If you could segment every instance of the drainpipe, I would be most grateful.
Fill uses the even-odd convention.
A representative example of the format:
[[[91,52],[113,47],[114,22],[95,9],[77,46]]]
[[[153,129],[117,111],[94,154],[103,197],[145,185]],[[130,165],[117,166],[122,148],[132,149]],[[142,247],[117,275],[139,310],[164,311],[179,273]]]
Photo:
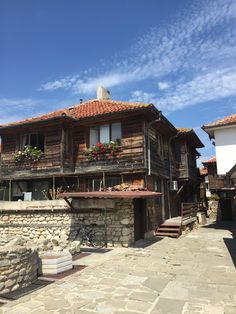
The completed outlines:
[[[148,137],[147,141],[148,151],[148,175],[151,175],[151,155],[150,138],[150,128],[153,124],[161,121],[162,117],[162,113],[163,112],[159,111],[159,115],[158,119],[156,119],[148,123],[147,129],[148,129],[147,135]]]

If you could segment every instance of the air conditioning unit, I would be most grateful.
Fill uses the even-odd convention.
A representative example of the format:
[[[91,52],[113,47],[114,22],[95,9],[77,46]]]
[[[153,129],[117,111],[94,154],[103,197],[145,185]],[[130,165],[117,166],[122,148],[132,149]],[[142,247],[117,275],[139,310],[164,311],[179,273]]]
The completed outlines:
[[[178,191],[178,182],[176,181],[169,181],[170,186],[170,190],[173,191]]]

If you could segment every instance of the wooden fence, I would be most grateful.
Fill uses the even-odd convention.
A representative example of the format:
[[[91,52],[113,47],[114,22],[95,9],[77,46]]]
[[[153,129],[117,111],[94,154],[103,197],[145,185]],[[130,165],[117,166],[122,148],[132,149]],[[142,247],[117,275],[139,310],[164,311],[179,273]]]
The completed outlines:
[[[197,213],[202,210],[203,210],[203,206],[202,203],[181,203],[181,213],[182,221],[183,223],[187,221],[193,221],[197,219]]]

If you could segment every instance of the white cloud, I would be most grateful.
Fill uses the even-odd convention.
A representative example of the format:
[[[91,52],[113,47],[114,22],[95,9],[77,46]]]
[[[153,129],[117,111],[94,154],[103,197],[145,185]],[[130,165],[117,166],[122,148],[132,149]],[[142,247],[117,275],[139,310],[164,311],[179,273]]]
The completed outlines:
[[[170,92],[161,98],[159,98],[159,104],[163,110],[172,111],[204,102],[218,100],[227,97],[232,96],[236,96],[236,66],[235,68],[231,68],[219,70],[195,77],[193,80],[177,85],[175,91],[171,93]]]
[[[40,100],[32,98],[18,98],[20,99],[12,98],[0,98],[0,109],[1,115],[0,120],[0,124],[2,124],[15,121],[20,119],[26,116],[27,114],[28,113],[30,117],[32,115],[32,111],[38,108],[40,108]]]
[[[133,102],[137,102],[150,103],[154,103],[155,99],[155,94],[151,93],[147,93],[140,90],[137,90],[132,92],[130,101]]]
[[[43,84],[41,90],[47,90],[65,89],[76,95],[89,95],[94,94],[97,86],[102,85],[108,88],[119,86],[126,90],[132,90],[134,84],[138,85],[134,92],[130,91],[132,100],[157,103],[163,108],[169,111],[177,110],[187,106],[191,106],[202,102],[219,99],[225,97],[236,95],[235,80],[236,70],[234,66],[236,50],[236,2],[232,0],[216,1],[210,0],[195,3],[185,11],[179,12],[179,16],[175,16],[175,23],[165,25],[161,28],[154,29],[137,41],[136,45],[128,50],[125,58],[121,57],[116,58],[115,62],[104,62],[109,66],[109,70],[95,69],[91,71],[65,77]],[[147,80],[159,82],[158,87],[162,92],[161,96],[150,91],[140,87],[141,83]],[[142,86],[149,86],[152,84],[142,84]],[[99,71],[100,74],[92,74]]]
[[[158,82],[158,87],[160,90],[164,90],[170,87],[170,83],[168,82],[162,81],[164,82],[159,81],[161,82]]]

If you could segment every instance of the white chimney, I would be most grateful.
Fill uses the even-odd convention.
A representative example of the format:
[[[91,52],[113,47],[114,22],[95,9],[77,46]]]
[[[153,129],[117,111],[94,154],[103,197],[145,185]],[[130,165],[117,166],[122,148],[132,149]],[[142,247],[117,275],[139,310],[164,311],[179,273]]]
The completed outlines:
[[[97,98],[98,100],[102,100],[111,99],[111,96],[109,91],[105,88],[101,86],[98,86],[97,89]]]

